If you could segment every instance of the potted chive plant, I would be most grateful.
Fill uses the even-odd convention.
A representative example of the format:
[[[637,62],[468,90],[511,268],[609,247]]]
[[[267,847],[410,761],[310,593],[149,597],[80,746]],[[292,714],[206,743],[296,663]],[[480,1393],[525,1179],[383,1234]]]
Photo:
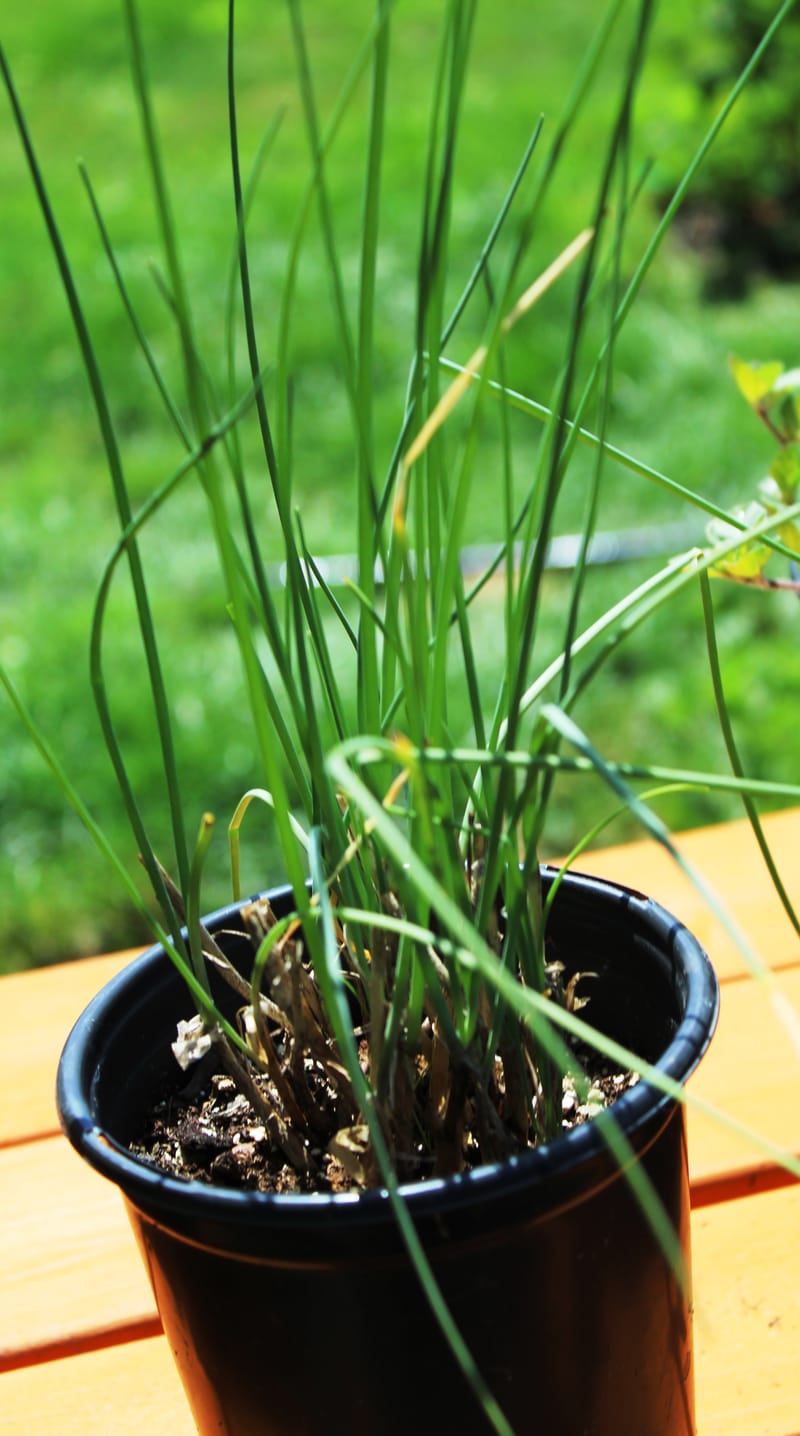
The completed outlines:
[[[114,415],[20,98],[4,57],[3,74],[72,318],[105,449],[121,532],[100,579],[90,632],[91,685],[122,802],[155,899],[152,909],[93,819],[5,671],[2,683],[54,775],[151,926],[158,945],[100,994],[69,1037],[58,1080],[62,1125],[84,1157],[121,1187],[200,1432],[263,1433],[446,1431],[694,1432],[686,1154],[681,1088],[711,1038],[718,1000],[712,969],[693,938],[641,894],[539,866],[540,835],[557,776],[595,776],[665,844],[670,840],[639,787],[597,753],[572,711],[629,631],[741,543],[739,523],[708,553],[674,561],[589,623],[582,615],[588,555],[604,468],[616,338],[678,200],[664,218],[631,279],[624,238],[633,196],[632,120],[653,7],[611,5],[582,61],[558,127],[534,135],[467,275],[448,270],[476,5],[462,0],[443,6],[432,73],[428,143],[421,171],[416,291],[393,452],[377,453],[373,422],[379,391],[375,311],[382,280],[382,136],[403,95],[392,66],[393,6],[377,3],[336,103],[323,115],[301,7],[287,5],[298,83],[293,121],[306,130],[309,170],[278,289],[267,302],[254,288],[251,212],[260,166],[246,179],[238,140],[236,11],[229,3],[227,64],[235,290],[227,341],[203,353],[165,173],[136,4],[125,0],[132,73],[164,257],[160,286],[174,318],[182,375],[163,373],[142,328],[87,177],[110,272],[183,451],[134,504]],[[199,496],[220,567],[220,603],[240,654],[246,699],[230,719],[253,735],[254,779],[229,822],[233,906],[202,917],[214,822],[181,787],[170,684],[144,569],[149,536],[160,515],[177,531]],[[304,384],[292,336],[310,238],[333,312],[347,415],[353,574],[343,595],[307,542],[302,435],[325,403]],[[149,697],[156,715],[175,853],[163,864],[143,821],[106,677],[110,596],[127,574],[135,600]],[[584,227],[544,254],[538,238],[549,184],[598,72],[617,84]],[[556,649],[543,647],[547,552],[562,499],[575,482],[586,488],[580,551]],[[360,250],[354,280],[340,245],[331,167],[341,125],[364,125]],[[512,373],[536,347],[536,309],[557,285],[570,289],[570,318],[546,399],[520,394]],[[254,898],[240,892],[239,843],[254,807],[266,808],[279,840],[285,883]],[[476,576],[460,560],[474,492],[489,487],[497,546]],[[280,535],[281,575],[265,558],[263,534]],[[578,442],[591,446],[593,464],[575,469]],[[765,543],[779,519],[759,521]],[[272,127],[260,158],[269,171]]]

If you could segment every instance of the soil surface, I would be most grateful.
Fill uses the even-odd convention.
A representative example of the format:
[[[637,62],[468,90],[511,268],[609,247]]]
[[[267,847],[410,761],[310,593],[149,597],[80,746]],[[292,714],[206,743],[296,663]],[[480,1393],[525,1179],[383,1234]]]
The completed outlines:
[[[209,933],[204,934],[204,955],[240,1001],[236,1018],[243,1044],[236,1047],[220,1028],[210,1032],[199,1016],[180,1023],[172,1050],[186,1078],[167,1082],[130,1150],[171,1175],[218,1185],[278,1193],[358,1190],[382,1185],[380,1168],[361,1109],[364,1078],[369,1083],[374,1066],[381,1095],[375,1099],[392,1165],[401,1183],[444,1177],[505,1160],[586,1121],[613,1103],[637,1078],[611,1068],[597,1052],[576,1041],[563,1065],[581,1073],[578,1086],[538,1049],[532,1032],[507,1021],[490,1036],[492,1007],[484,998],[469,1051],[448,1045],[448,1017],[428,1006],[415,1019],[414,1035],[394,1030],[387,1058],[382,1024],[373,1032],[369,1018],[371,1004],[387,1005],[398,959],[396,944],[375,935],[368,963],[359,964],[344,928],[339,929],[340,960],[349,984],[360,1078],[357,1082],[339,1054],[337,1040],[296,922],[272,939],[276,916],[267,897],[246,903],[241,909],[242,933],[256,949],[270,939],[259,977],[259,1005],[253,1006],[250,986]],[[558,959],[545,964],[546,995],[572,1013],[594,1000],[578,991],[594,972],[567,972]],[[500,952],[500,913],[491,931]],[[431,950],[428,960],[442,962]]]
[[[196,1077],[187,1090],[165,1096],[150,1113],[137,1140],[131,1143],[131,1151],[174,1177],[225,1186],[276,1193],[317,1191],[332,1192],[352,1189],[357,1184],[335,1156],[309,1145],[307,1171],[299,1172],[286,1162],[284,1154],[271,1140],[265,1124],[229,1075],[217,1072],[199,1081]],[[588,1100],[582,1103],[570,1078],[563,1078],[562,1128],[567,1131],[591,1119],[600,1110],[607,1107],[638,1081],[638,1074],[611,1072],[596,1063]],[[402,1180],[422,1180],[431,1173],[421,1156],[402,1172]]]

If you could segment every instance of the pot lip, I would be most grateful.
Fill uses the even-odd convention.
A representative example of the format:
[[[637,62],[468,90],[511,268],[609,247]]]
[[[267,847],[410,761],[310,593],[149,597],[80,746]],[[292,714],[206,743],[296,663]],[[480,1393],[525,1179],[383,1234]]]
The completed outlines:
[[[163,968],[164,952],[158,943],[141,954],[105,984],[77,1020],[64,1046],[58,1069],[57,1106],[62,1129],[74,1147],[95,1169],[114,1182],[135,1205],[181,1214],[190,1208],[197,1217],[258,1225],[267,1220],[290,1231],[327,1215],[351,1226],[396,1221],[388,1191],[380,1187],[363,1192],[279,1194],[219,1187],[170,1177],[133,1154],[99,1125],[91,1107],[98,1028],[118,1004],[127,1004],[133,987],[142,982],[149,968]],[[690,931],[656,902],[633,889],[599,878],[568,872],[564,886],[626,908],[643,934],[661,941],[686,987],[686,1009],[665,1051],[652,1066],[682,1086],[704,1055],[714,1031],[719,1009],[719,985],[708,955]],[[399,1191],[413,1217],[421,1217],[507,1196],[603,1156],[608,1150],[597,1117],[548,1143],[497,1163],[460,1174],[400,1185]],[[614,1102],[614,1117],[629,1140],[646,1123],[668,1119],[676,1100],[643,1079]],[[240,903],[216,911],[205,920],[212,927],[239,911]],[[268,894],[275,900],[292,889],[275,888]],[[557,869],[542,868],[545,879]]]

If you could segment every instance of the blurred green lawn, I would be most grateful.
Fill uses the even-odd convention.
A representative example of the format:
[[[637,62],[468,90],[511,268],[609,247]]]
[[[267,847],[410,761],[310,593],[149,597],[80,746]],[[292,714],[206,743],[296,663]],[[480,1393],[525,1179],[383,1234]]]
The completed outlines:
[[[115,536],[113,507],[88,394],[16,133],[4,103],[0,128],[0,492],[0,654],[82,793],[120,851],[135,863],[88,692],[88,625],[101,566]],[[181,454],[154,401],[111,282],[75,164],[84,159],[156,352],[168,372],[178,373],[171,323],[147,267],[155,256],[153,215],[142,166],[121,14],[100,0],[38,0],[3,17],[4,40],[104,366],[134,497],[141,498],[172,470]],[[800,288],[759,283],[742,304],[702,306],[698,261],[672,239],[664,249],[619,343],[612,442],[723,504],[747,496],[772,455],[726,375],[728,353],[798,362]],[[0,709],[0,971],[128,944],[144,937],[76,820],[70,815],[3,699]],[[215,810],[223,827],[241,792],[259,780],[247,731],[239,721],[240,684],[198,496],[188,495],[178,525],[169,510],[152,528],[145,551],[171,679],[184,781],[195,811]],[[220,316],[232,240],[225,110],[224,3],[143,0],[142,17],[158,111],[183,232],[183,250],[205,343],[222,351]],[[557,6],[509,1],[481,19],[459,160],[453,274],[463,284],[540,110],[551,129],[598,12],[593,0],[564,0]],[[612,680],[576,716],[606,755],[704,768],[725,767],[705,666],[698,594],[691,594],[641,631],[616,659]],[[400,409],[412,337],[417,207],[437,7],[427,0],[398,4],[379,297],[378,447],[386,463]],[[254,276],[263,328],[270,333],[294,209],[307,171],[284,7],[248,4],[239,17],[242,145],[250,155],[279,106],[287,106],[251,221]],[[730,706],[745,760],[754,775],[795,778],[800,615],[795,599],[718,587],[716,597]],[[318,553],[351,549],[349,438],[332,358],[333,315],[319,300],[319,258],[311,244],[302,272],[292,346],[298,372],[298,404],[312,405],[314,424],[296,434],[297,466],[308,536]],[[130,604],[122,590],[112,604],[114,709],[145,814],[168,860],[167,830]],[[535,250],[542,268],[586,221],[598,175],[597,129],[612,100],[602,80],[550,197]],[[658,24],[641,98],[641,156],[655,159],[648,191],[658,192],[659,156],[700,138],[687,123],[682,77]],[[365,0],[306,5],[323,106],[331,106],[372,10]],[[631,473],[608,466],[600,529],[692,522],[693,513]],[[556,289],[516,341],[509,361],[529,393],[546,400],[565,319],[565,296]],[[356,263],[364,137],[362,103],[344,125],[330,172],[338,230]],[[547,836],[550,851],[566,849],[613,799],[563,782]],[[598,612],[657,565],[657,558],[592,572],[586,613]],[[737,803],[703,796],[667,800],[660,810],[676,828],[732,815]],[[276,879],[266,819],[258,818],[248,850],[246,880],[252,888]],[[493,537],[495,478],[488,471],[475,496],[470,528],[476,541]],[[655,220],[646,192],[632,224],[632,254],[643,246]],[[565,532],[581,521],[580,469],[558,523]],[[206,907],[227,899],[220,836]],[[705,7],[678,2],[669,9],[670,37],[682,11],[689,28]],[[566,600],[567,578],[555,573],[547,584],[556,616]],[[495,616],[489,601],[479,619],[491,665]],[[468,328],[454,340],[453,358],[470,353]],[[608,841],[632,835],[621,823],[607,830]]]

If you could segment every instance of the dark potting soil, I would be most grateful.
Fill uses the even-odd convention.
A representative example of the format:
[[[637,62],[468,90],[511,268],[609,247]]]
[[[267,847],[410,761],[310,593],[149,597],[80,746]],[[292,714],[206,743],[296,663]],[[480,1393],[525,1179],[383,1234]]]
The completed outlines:
[[[188,1075],[183,1086],[167,1077],[130,1149],[170,1174],[189,1180],[275,1193],[340,1191],[380,1186],[381,1176],[357,1093],[338,1055],[337,1043],[303,947],[302,933],[292,928],[267,952],[259,1009],[252,1009],[249,985],[210,934],[205,934],[208,961],[243,1005],[237,1010],[240,1029],[257,1061],[250,1063],[220,1034],[214,1037],[198,1017],[179,1023],[174,1057]],[[568,1131],[607,1107],[637,1079],[612,1069],[596,1051],[576,1042],[573,1051],[580,1088],[540,1056],[530,1034],[515,1035],[510,1027],[501,1031],[490,1070],[465,1053],[455,1067],[434,1015],[425,1012],[414,1042],[399,1042],[393,1067],[389,1143],[399,1181],[416,1182],[473,1169],[524,1152],[559,1125]],[[598,999],[595,991],[582,996],[579,989],[595,972],[576,972],[568,978],[558,957],[545,967],[551,997],[573,1012]],[[269,897],[244,904],[239,915],[252,944],[260,944],[277,921]],[[341,931],[342,961],[353,985],[354,1021],[363,1024],[365,1003],[359,970],[347,967],[351,949]],[[360,1066],[366,1078],[376,1057],[368,1027],[354,1026]],[[482,1024],[473,1044],[478,1052],[487,1038]],[[395,955],[381,950],[380,956],[387,970]]]
[[[137,1139],[130,1144],[131,1151],[174,1177],[225,1186],[273,1193],[351,1190],[357,1183],[338,1157],[312,1143],[306,1146],[305,1172],[288,1163],[279,1146],[273,1141],[264,1122],[230,1076],[217,1072],[201,1082],[195,1079],[185,1091],[165,1095],[148,1114]],[[582,1053],[584,1068],[592,1076],[588,1102],[581,1102],[571,1078],[563,1078],[562,1128],[566,1131],[585,1122],[612,1103],[639,1080],[636,1073],[610,1072],[605,1064]],[[423,1180],[432,1174],[431,1159],[420,1153],[410,1156],[401,1173],[404,1181]],[[468,1150],[463,1153],[463,1167],[474,1166]]]

